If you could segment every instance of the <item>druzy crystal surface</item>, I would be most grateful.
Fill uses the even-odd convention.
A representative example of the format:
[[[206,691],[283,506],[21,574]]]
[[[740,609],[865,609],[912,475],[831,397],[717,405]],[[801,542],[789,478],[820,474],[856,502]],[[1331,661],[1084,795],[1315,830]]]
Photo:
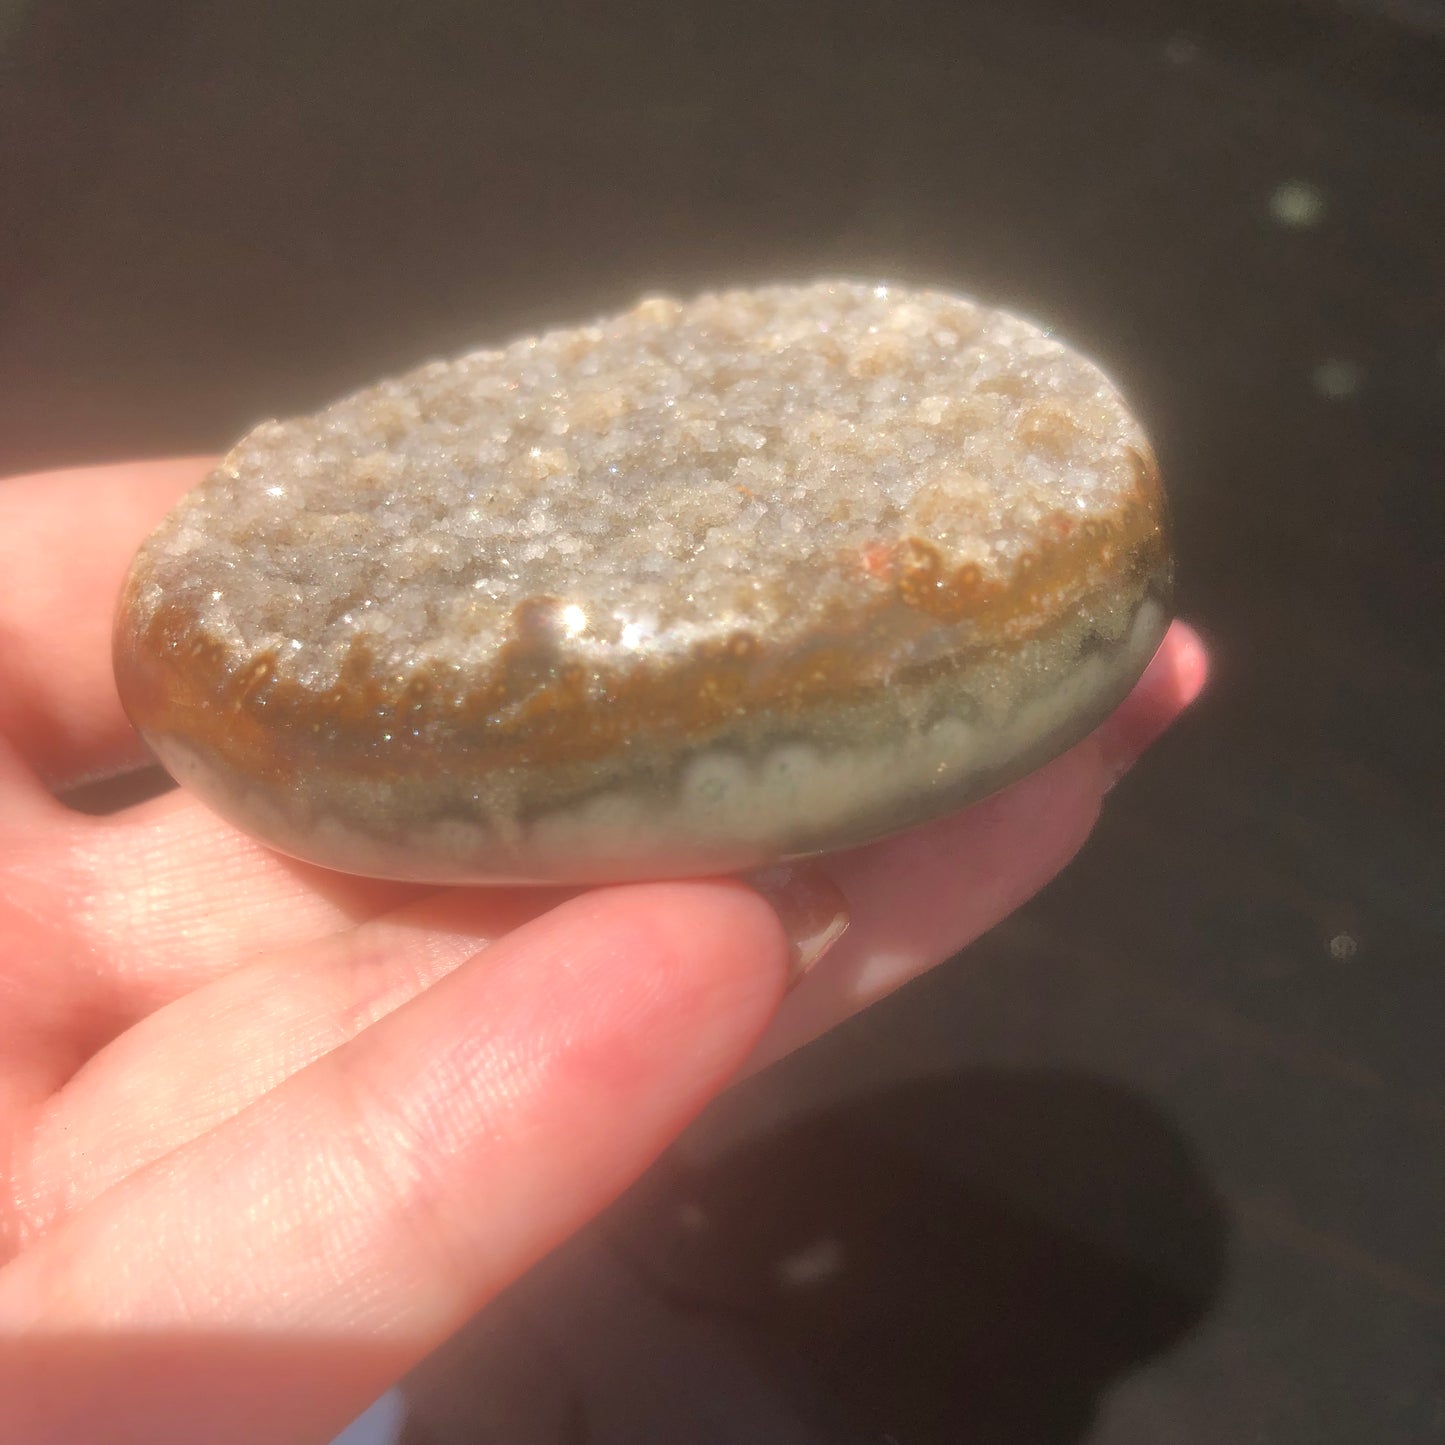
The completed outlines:
[[[1121,698],[1157,646],[1167,621],[1169,567],[1156,466],[1141,430],[1101,371],[1030,323],[951,294],[845,282],[645,301],[618,317],[427,365],[302,418],[256,426],[145,542],[128,578],[116,624],[117,681],[131,718],[169,769],[222,812],[286,852],[351,871],[440,881],[593,880],[732,869],[859,842],[977,799],[1076,740]]]

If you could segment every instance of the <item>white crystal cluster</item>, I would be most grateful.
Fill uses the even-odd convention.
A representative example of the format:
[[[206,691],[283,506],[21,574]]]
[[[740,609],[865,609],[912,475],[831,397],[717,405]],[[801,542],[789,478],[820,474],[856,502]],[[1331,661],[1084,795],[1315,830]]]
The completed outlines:
[[[1112,386],[1096,368],[1029,323],[949,294],[837,282],[708,295],[684,305],[655,298],[616,318],[429,365],[362,391],[314,416],[256,427],[151,540],[147,583],[134,600],[139,625],[163,599],[191,608],[200,630],[240,657],[275,649],[277,676],[317,691],[331,686],[353,642],[365,638],[379,667],[402,674],[420,665],[484,669],[514,632],[519,601],[548,598],[545,621],[571,655],[619,664],[631,653],[661,656],[743,630],[788,647],[837,611],[857,608],[859,589],[888,585],[862,566],[878,546],[916,535],[987,578],[1007,578],[1051,518],[1113,520],[1136,482],[1134,451],[1147,445]]]

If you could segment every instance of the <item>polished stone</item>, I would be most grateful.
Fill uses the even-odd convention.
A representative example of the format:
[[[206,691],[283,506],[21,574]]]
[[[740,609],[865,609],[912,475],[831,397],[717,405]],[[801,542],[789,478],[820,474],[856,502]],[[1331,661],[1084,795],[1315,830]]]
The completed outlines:
[[[1076,741],[1118,702],[1152,655],[1167,625],[1170,568],[1157,470],[1147,441],[1112,385],[1092,364],[1029,322],[948,293],[834,282],[646,302],[618,317],[421,367],[300,419],[258,425],[167,518],[135,559],[116,621],[116,675],[128,713],[167,768],[221,812],[283,851],[348,871],[437,881],[594,880],[731,870],[858,843],[974,801]]]

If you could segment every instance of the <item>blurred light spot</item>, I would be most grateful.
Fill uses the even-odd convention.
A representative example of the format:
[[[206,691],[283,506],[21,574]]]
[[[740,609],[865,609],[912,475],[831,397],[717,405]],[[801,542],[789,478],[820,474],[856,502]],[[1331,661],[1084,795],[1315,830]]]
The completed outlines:
[[[709,1224],[708,1218],[702,1207],[694,1201],[685,1201],[679,1204],[675,1212],[675,1221],[681,1232],[695,1234],[705,1231]]]
[[[818,1287],[839,1273],[843,1265],[844,1253],[840,1240],[824,1237],[779,1260],[776,1266],[776,1276],[782,1287],[795,1290]]]
[[[1330,938],[1328,946],[1331,957],[1337,961],[1348,961],[1354,958],[1358,951],[1358,944],[1354,936],[1346,932],[1341,932]]]
[[[568,637],[575,637],[585,630],[587,626],[587,614],[583,608],[575,604],[568,604],[562,609],[561,618],[564,631]]]
[[[1170,37],[1166,42],[1163,51],[1164,57],[1171,65],[1186,65],[1197,61],[1201,54],[1201,49],[1197,41],[1186,35],[1181,34]]]
[[[1322,362],[1315,366],[1311,374],[1311,384],[1320,395],[1330,400],[1342,400],[1351,397],[1359,390],[1364,378],[1364,368],[1350,360],[1334,359]]]
[[[1281,183],[1272,194],[1268,202],[1271,218],[1281,226],[1294,229],[1306,229],[1318,225],[1324,218],[1327,206],[1323,191],[1315,184],[1306,180],[1293,179]]]
[[[623,647],[629,650],[635,650],[641,647],[656,635],[656,627],[650,620],[636,620],[625,623],[621,630],[621,642]]]

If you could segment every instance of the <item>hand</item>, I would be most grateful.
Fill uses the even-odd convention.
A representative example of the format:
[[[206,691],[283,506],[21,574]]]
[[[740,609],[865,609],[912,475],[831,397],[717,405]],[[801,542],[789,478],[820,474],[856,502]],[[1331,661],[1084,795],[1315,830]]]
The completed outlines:
[[[0,483],[0,1439],[20,1442],[323,1442],[478,1308],[625,1187],[730,1077],[790,1049],[956,951],[1046,883],[1085,840],[1109,785],[1200,690],[1206,666],[1198,639],[1177,625],[1134,694],[1097,734],[1032,777],[970,811],[819,864],[851,903],[851,931],[782,1005],[795,896],[780,910],[733,880],[618,886],[569,895],[541,890],[427,889],[345,877],[276,856],[177,791],[103,819],[79,815],[54,799],[67,784],[145,761],[115,697],[109,662],[110,613],[129,554],[205,463],[192,459],[64,472]]]

